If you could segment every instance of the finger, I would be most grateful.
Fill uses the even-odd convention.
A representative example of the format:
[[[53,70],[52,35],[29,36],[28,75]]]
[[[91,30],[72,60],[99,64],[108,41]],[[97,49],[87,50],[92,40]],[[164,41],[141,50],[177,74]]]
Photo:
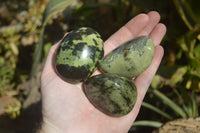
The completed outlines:
[[[161,47],[163,46],[156,46],[155,48],[155,52],[154,57],[151,64],[146,71],[145,71],[133,80],[135,80],[136,87],[138,88],[138,97],[140,97],[140,99],[143,99],[150,84],[159,66],[163,56],[164,52],[163,48]]]
[[[154,42],[155,46],[159,45],[162,39],[166,32],[166,26],[164,24],[160,23],[156,25],[152,31],[149,36]]]
[[[159,13],[155,11],[152,11],[147,14],[149,17],[149,22],[147,26],[142,30],[138,36],[148,36],[154,28],[158,23],[160,21],[160,17]]]
[[[108,39],[104,44],[104,51],[105,55],[123,43],[124,43],[134,38],[135,37],[145,28],[149,21],[149,16],[145,14],[141,14],[139,15],[138,15],[131,20],[125,25],[121,28]]]

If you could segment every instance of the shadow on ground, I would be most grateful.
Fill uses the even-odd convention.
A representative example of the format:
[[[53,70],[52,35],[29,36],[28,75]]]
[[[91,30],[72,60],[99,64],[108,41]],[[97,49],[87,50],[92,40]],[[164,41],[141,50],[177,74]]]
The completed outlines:
[[[0,133],[35,133],[38,128],[39,128],[42,116],[41,109],[41,101],[40,101],[36,103],[31,105],[25,110],[23,110],[21,116],[18,118],[14,120],[11,119],[7,116],[1,116],[0,119]]]

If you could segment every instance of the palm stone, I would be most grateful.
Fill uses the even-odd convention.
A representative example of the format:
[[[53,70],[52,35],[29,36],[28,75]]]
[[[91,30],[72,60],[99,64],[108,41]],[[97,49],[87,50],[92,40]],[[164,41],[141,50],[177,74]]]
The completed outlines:
[[[84,27],[83,27],[69,33],[61,42],[56,54],[55,61],[55,67],[58,74],[61,78],[70,83],[77,83],[85,80],[89,77],[90,77],[93,72],[98,68],[99,64],[102,59],[104,55],[103,42],[100,35],[97,32],[90,28]]]
[[[153,40],[146,36],[142,36],[125,43],[120,46],[114,50],[105,57],[100,64],[100,69],[105,73],[114,73],[129,77],[131,78],[136,76],[145,71],[151,63],[154,55],[154,45]]]
[[[117,117],[125,115],[129,113],[133,108],[137,98],[137,90],[135,85],[130,78],[124,77],[120,75],[116,74],[105,73],[103,74],[94,76],[90,78],[85,82],[84,86],[84,90],[86,95],[91,103],[98,109],[104,113],[111,116],[115,116]]]

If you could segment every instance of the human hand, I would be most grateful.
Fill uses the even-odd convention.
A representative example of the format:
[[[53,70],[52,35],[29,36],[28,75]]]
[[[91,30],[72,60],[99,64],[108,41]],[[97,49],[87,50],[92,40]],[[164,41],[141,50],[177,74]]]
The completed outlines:
[[[155,47],[155,52],[153,60],[151,64],[148,69],[138,76],[132,80],[136,84],[138,96],[136,103],[132,111],[126,115],[121,117],[112,117],[105,114],[100,111],[93,106],[86,97],[82,88],[82,83],[76,84],[71,84],[64,81],[57,75],[55,70],[54,63],[55,52],[59,45],[59,42],[51,47],[42,73],[41,80],[42,106],[43,121],[40,133],[68,133],[66,132],[76,133],[127,133],[129,129],[137,116],[142,102],[148,88],[158,68],[164,53],[163,48],[159,45],[166,31],[166,28],[163,24],[159,23],[160,19],[160,16],[157,12],[153,11],[146,14],[140,14],[135,17],[131,20],[124,26],[111,36],[104,44],[104,51],[105,55],[127,41],[142,35],[148,36],[154,41]],[[94,74],[94,75],[102,73],[97,70]]]

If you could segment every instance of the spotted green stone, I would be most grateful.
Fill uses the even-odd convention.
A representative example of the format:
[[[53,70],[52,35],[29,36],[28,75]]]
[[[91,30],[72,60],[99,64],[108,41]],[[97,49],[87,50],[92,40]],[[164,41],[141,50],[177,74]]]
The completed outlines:
[[[133,108],[137,98],[137,90],[135,85],[130,78],[120,76],[120,75],[117,74],[105,73],[103,74],[94,76],[90,78],[85,82],[84,86],[84,90],[86,95],[92,104],[97,108],[104,113],[108,115],[115,116],[121,116],[125,115],[130,112]]]
[[[154,45],[153,40],[146,36],[142,36],[128,42],[122,45],[110,53],[104,58],[100,64],[100,68],[103,72],[108,73],[113,73],[120,74],[124,76],[130,77],[134,77],[146,70],[151,63],[154,55]]]
[[[55,59],[55,64],[57,73],[66,81],[70,83],[77,83],[86,80],[97,68],[104,55],[103,42],[100,35],[97,32],[90,28],[84,27],[83,27],[69,33],[62,41],[57,51]]]

